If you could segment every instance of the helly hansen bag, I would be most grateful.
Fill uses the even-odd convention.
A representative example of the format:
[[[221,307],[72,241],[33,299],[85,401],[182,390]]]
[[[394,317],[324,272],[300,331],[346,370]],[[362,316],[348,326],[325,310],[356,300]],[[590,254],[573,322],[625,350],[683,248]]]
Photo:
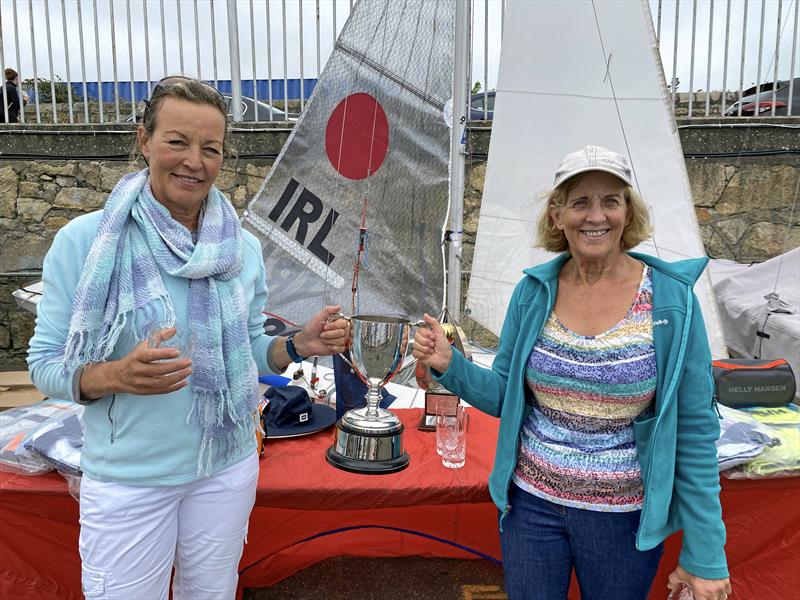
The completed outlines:
[[[766,360],[752,359],[724,359],[712,361],[716,398],[719,403],[732,408],[738,408],[748,406],[764,406],[769,407],[782,406],[792,402],[796,389],[796,381],[791,367],[785,359]]]

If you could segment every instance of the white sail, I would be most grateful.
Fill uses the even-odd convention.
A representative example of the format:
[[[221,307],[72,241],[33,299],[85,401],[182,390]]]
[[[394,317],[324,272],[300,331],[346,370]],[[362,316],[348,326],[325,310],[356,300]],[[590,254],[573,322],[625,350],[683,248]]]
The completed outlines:
[[[360,239],[366,242],[358,270],[358,301],[355,309],[361,313],[402,314],[414,318],[441,309],[443,266],[440,248],[442,231],[447,210],[450,131],[443,117],[444,106],[452,94],[455,0],[359,0],[348,19],[307,106],[261,188],[249,206],[243,224],[262,241],[270,293],[267,309],[276,316],[268,322],[269,333],[279,333],[287,326],[304,323],[325,304],[339,304],[350,311],[354,272]],[[359,234],[363,222],[367,234]]]
[[[635,184],[651,211],[656,236],[636,249],[669,261],[705,255],[693,206],[685,165],[657,48],[648,4],[629,0],[594,2],[586,0],[529,2],[510,0],[507,4],[491,141],[467,303],[471,317],[498,335],[510,297],[525,268],[548,261],[553,255],[533,247],[535,224],[542,206],[536,199],[538,193],[551,188],[556,167],[563,156],[588,144],[602,145],[628,155],[634,170]],[[714,357],[726,355],[723,331],[707,273],[696,285]]]

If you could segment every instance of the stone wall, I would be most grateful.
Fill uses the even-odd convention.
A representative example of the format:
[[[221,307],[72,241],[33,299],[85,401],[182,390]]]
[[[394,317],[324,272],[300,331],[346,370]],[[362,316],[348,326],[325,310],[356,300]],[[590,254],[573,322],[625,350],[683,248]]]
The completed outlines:
[[[760,121],[751,128],[729,127],[729,121],[683,120],[680,132],[701,233],[708,254],[715,258],[727,258],[742,262],[761,261],[800,245],[800,208],[790,224],[792,206],[800,179],[800,147],[796,130],[784,126],[798,124],[798,118]],[[75,216],[100,208],[112,187],[123,174],[140,166],[121,161],[77,160],[0,160],[0,369],[24,368],[24,358],[33,328],[33,318],[15,305],[11,292],[40,278],[41,262],[57,230]],[[253,131],[252,135],[240,130],[236,147],[244,158],[226,163],[216,183],[240,211],[255,194],[288,132]],[[463,289],[466,293],[484,180],[490,128],[477,126],[470,133],[468,146],[472,157],[468,162],[465,188]],[[35,138],[0,136],[0,157],[27,145],[28,152],[50,157],[60,151],[90,151],[92,142],[109,155],[124,155],[132,140],[131,132],[120,131],[96,138],[40,135]],[[466,333],[486,345],[492,345],[495,338],[464,318]]]
[[[738,98],[738,91],[725,93],[725,101],[723,106],[723,95],[721,91],[711,91],[708,95],[704,92],[701,91],[693,93],[683,92],[678,92],[674,98],[673,111],[676,117],[684,117],[689,116],[689,104],[691,99],[693,117],[705,116],[707,96],[709,96],[709,116],[722,115],[726,109],[736,102]]]
[[[707,254],[713,258],[725,258],[743,262],[760,262],[794,248],[800,246],[800,212],[797,208],[792,219],[792,208],[797,192],[800,179],[800,166],[789,164],[767,164],[750,161],[720,160],[712,162],[696,160],[686,160],[700,230]]]

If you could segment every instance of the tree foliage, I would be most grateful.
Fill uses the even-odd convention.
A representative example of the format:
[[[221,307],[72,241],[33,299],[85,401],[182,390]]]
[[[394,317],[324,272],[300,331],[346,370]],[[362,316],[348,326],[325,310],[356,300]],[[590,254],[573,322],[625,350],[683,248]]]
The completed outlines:
[[[63,81],[57,75],[51,86],[51,80],[43,78],[37,78],[35,87],[33,78],[24,80],[21,87],[27,91],[33,101],[35,94],[35,88],[38,88],[38,98],[40,103],[48,103],[52,101],[53,90],[55,90],[55,97],[56,103],[66,103],[68,100],[68,90],[69,84]],[[73,88],[73,101],[77,98]]]

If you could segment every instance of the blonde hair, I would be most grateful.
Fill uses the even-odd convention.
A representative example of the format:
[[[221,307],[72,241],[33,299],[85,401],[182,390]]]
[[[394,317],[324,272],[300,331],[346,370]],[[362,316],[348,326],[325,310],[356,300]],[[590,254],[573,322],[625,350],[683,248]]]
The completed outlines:
[[[536,246],[555,253],[564,252],[570,249],[565,235],[554,223],[550,213],[552,208],[561,209],[565,204],[569,192],[576,187],[586,173],[582,173],[569,179],[561,185],[540,195],[540,199],[547,204],[539,217],[536,227]],[[640,195],[630,186],[626,186],[623,191],[626,204],[628,221],[623,230],[621,242],[623,250],[629,250],[652,236],[653,230],[649,216],[649,212]]]

